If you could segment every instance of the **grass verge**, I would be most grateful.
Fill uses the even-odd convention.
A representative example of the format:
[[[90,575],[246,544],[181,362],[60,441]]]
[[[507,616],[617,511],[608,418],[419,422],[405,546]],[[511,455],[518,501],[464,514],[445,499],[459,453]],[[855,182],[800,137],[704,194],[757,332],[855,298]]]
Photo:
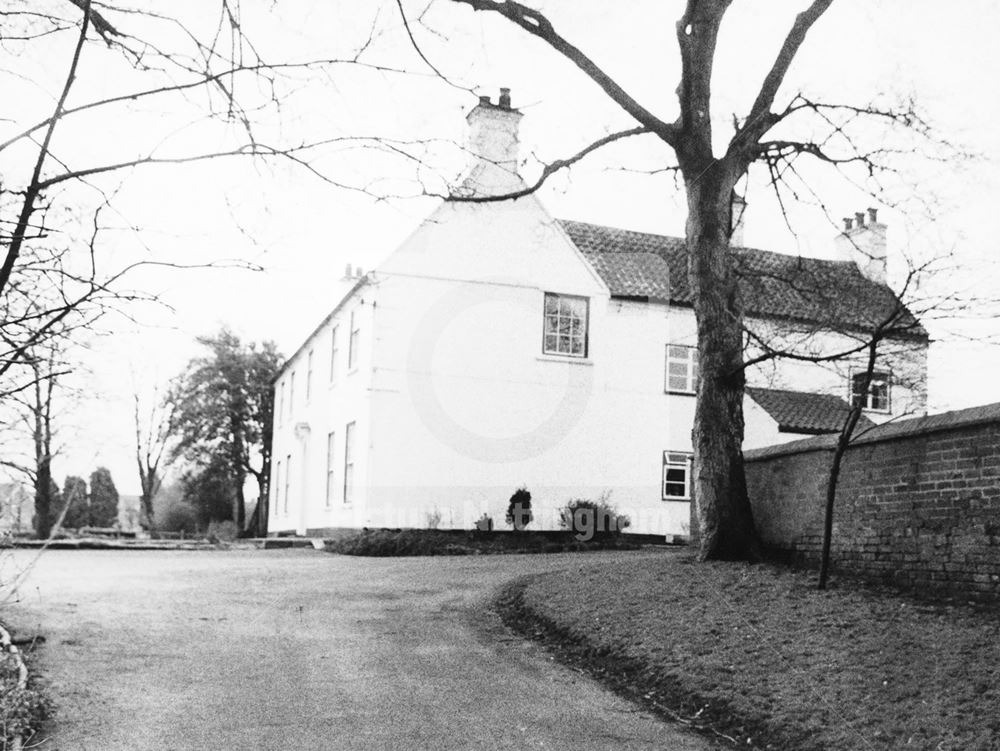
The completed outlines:
[[[536,533],[478,532],[409,529],[397,530],[380,529],[361,531],[351,535],[326,542],[326,550],[334,553],[364,556],[411,556],[546,553],[593,550],[634,550],[640,548],[639,544],[623,536],[580,542],[569,532]]]
[[[767,565],[697,563],[687,552],[609,562],[586,561],[573,569],[512,582],[497,602],[506,623],[520,633],[544,641],[562,660],[584,669],[615,689],[664,716],[744,748],[803,751],[918,749],[928,751],[995,751],[1000,748],[1000,621],[997,610],[915,601],[886,590],[842,582],[826,592],[815,591],[814,575]]]

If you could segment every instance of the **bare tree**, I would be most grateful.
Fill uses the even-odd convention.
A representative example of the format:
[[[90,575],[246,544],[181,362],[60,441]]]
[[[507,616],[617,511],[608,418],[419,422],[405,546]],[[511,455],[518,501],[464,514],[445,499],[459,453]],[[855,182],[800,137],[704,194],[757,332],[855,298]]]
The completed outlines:
[[[17,458],[17,450],[10,452],[0,463],[26,477],[34,488],[34,527],[38,539],[48,539],[53,528],[53,515],[59,504],[59,490],[52,473],[52,463],[58,447],[54,446],[56,427],[56,404],[55,395],[60,377],[69,373],[62,366],[55,346],[37,347],[27,360],[33,380],[8,398],[7,413],[13,417],[10,426],[16,430],[21,427],[30,438],[30,452],[22,459]]]
[[[163,477],[162,463],[170,437],[169,429],[173,405],[161,399],[158,393],[155,389],[150,402],[144,410],[138,391],[133,392],[135,435],[135,456],[140,482],[140,523],[144,529],[150,530],[155,528],[154,500],[161,486]]]
[[[277,122],[285,96],[301,83],[295,77],[324,75],[340,64],[381,74],[393,73],[393,68],[366,62],[370,38],[340,58],[268,61],[245,33],[240,4],[222,0],[206,9],[216,14],[215,24],[204,25],[206,6],[187,18],[179,7],[164,11],[138,8],[115,1],[49,0],[41,3],[13,0],[0,14],[0,79],[35,93],[57,87],[46,109],[35,100],[19,102],[0,125],[0,366],[0,376],[18,371],[32,347],[42,342],[75,311],[99,299],[129,301],[147,296],[118,289],[125,275],[140,266],[166,262],[146,259],[113,268],[104,258],[100,212],[119,216],[117,228],[135,229],[118,211],[115,200],[127,176],[137,169],[239,158],[288,161],[333,186],[362,191],[366,187],[344,183],[312,167],[309,159],[319,150],[344,144],[399,153],[397,145],[361,137],[310,139],[289,137],[276,145],[267,138],[276,131],[260,124]],[[135,123],[123,143],[91,125],[95,117]],[[202,150],[191,140],[176,146],[175,135],[193,127],[211,128],[213,148]],[[92,94],[112,70],[126,86],[101,96]],[[20,310],[16,300],[39,298],[39,284],[56,294],[46,294],[47,305]],[[150,130],[142,109],[163,115],[164,127]]]

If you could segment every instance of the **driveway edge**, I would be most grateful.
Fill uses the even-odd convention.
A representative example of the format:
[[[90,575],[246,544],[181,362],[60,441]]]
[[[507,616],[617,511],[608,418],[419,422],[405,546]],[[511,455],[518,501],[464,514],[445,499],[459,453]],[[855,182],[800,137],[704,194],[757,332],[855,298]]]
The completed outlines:
[[[667,721],[718,744],[719,749],[741,746],[737,740],[706,723],[698,722],[696,717],[687,717],[671,709],[665,702],[670,701],[672,696],[687,696],[679,681],[666,693],[663,678],[651,681],[648,665],[620,650],[611,651],[594,643],[559,622],[550,615],[531,607],[523,595],[532,582],[547,575],[535,574],[517,578],[504,585],[497,593],[493,605],[506,627],[519,636],[540,643],[561,663],[585,673],[620,696],[632,701]]]

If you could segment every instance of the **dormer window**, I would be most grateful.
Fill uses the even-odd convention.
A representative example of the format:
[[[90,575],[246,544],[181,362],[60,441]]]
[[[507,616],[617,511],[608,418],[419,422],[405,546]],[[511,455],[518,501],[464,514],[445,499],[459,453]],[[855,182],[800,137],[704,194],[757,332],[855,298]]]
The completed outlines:
[[[865,384],[867,373],[863,371],[851,374],[851,398],[852,404],[856,404],[860,401],[863,409],[875,412],[889,413],[890,409],[891,382],[889,373],[882,371],[873,371],[866,391]]]
[[[543,354],[585,358],[588,353],[588,334],[589,300],[585,297],[549,293],[545,293],[544,304]]]

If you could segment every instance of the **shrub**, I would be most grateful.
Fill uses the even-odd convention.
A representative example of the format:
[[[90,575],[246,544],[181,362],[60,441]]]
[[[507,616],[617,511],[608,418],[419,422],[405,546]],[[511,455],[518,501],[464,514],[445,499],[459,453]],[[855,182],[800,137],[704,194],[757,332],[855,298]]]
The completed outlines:
[[[577,539],[582,542],[587,542],[593,539],[604,540],[619,536],[630,524],[630,517],[619,514],[609,502],[610,492],[604,491],[596,501],[587,499],[573,499],[560,510],[560,526],[576,534]]]
[[[521,487],[510,497],[505,519],[507,524],[511,525],[515,531],[522,531],[533,519],[533,515],[531,509],[531,494],[525,487]]]
[[[48,714],[48,703],[43,695],[29,686],[25,687],[18,687],[18,670],[14,657],[4,652],[0,657],[0,748],[13,748],[13,738],[20,734],[30,737],[32,732]]]
[[[211,542],[231,542],[238,537],[238,529],[235,523],[229,519],[222,521],[211,521],[208,526],[206,536]]]

